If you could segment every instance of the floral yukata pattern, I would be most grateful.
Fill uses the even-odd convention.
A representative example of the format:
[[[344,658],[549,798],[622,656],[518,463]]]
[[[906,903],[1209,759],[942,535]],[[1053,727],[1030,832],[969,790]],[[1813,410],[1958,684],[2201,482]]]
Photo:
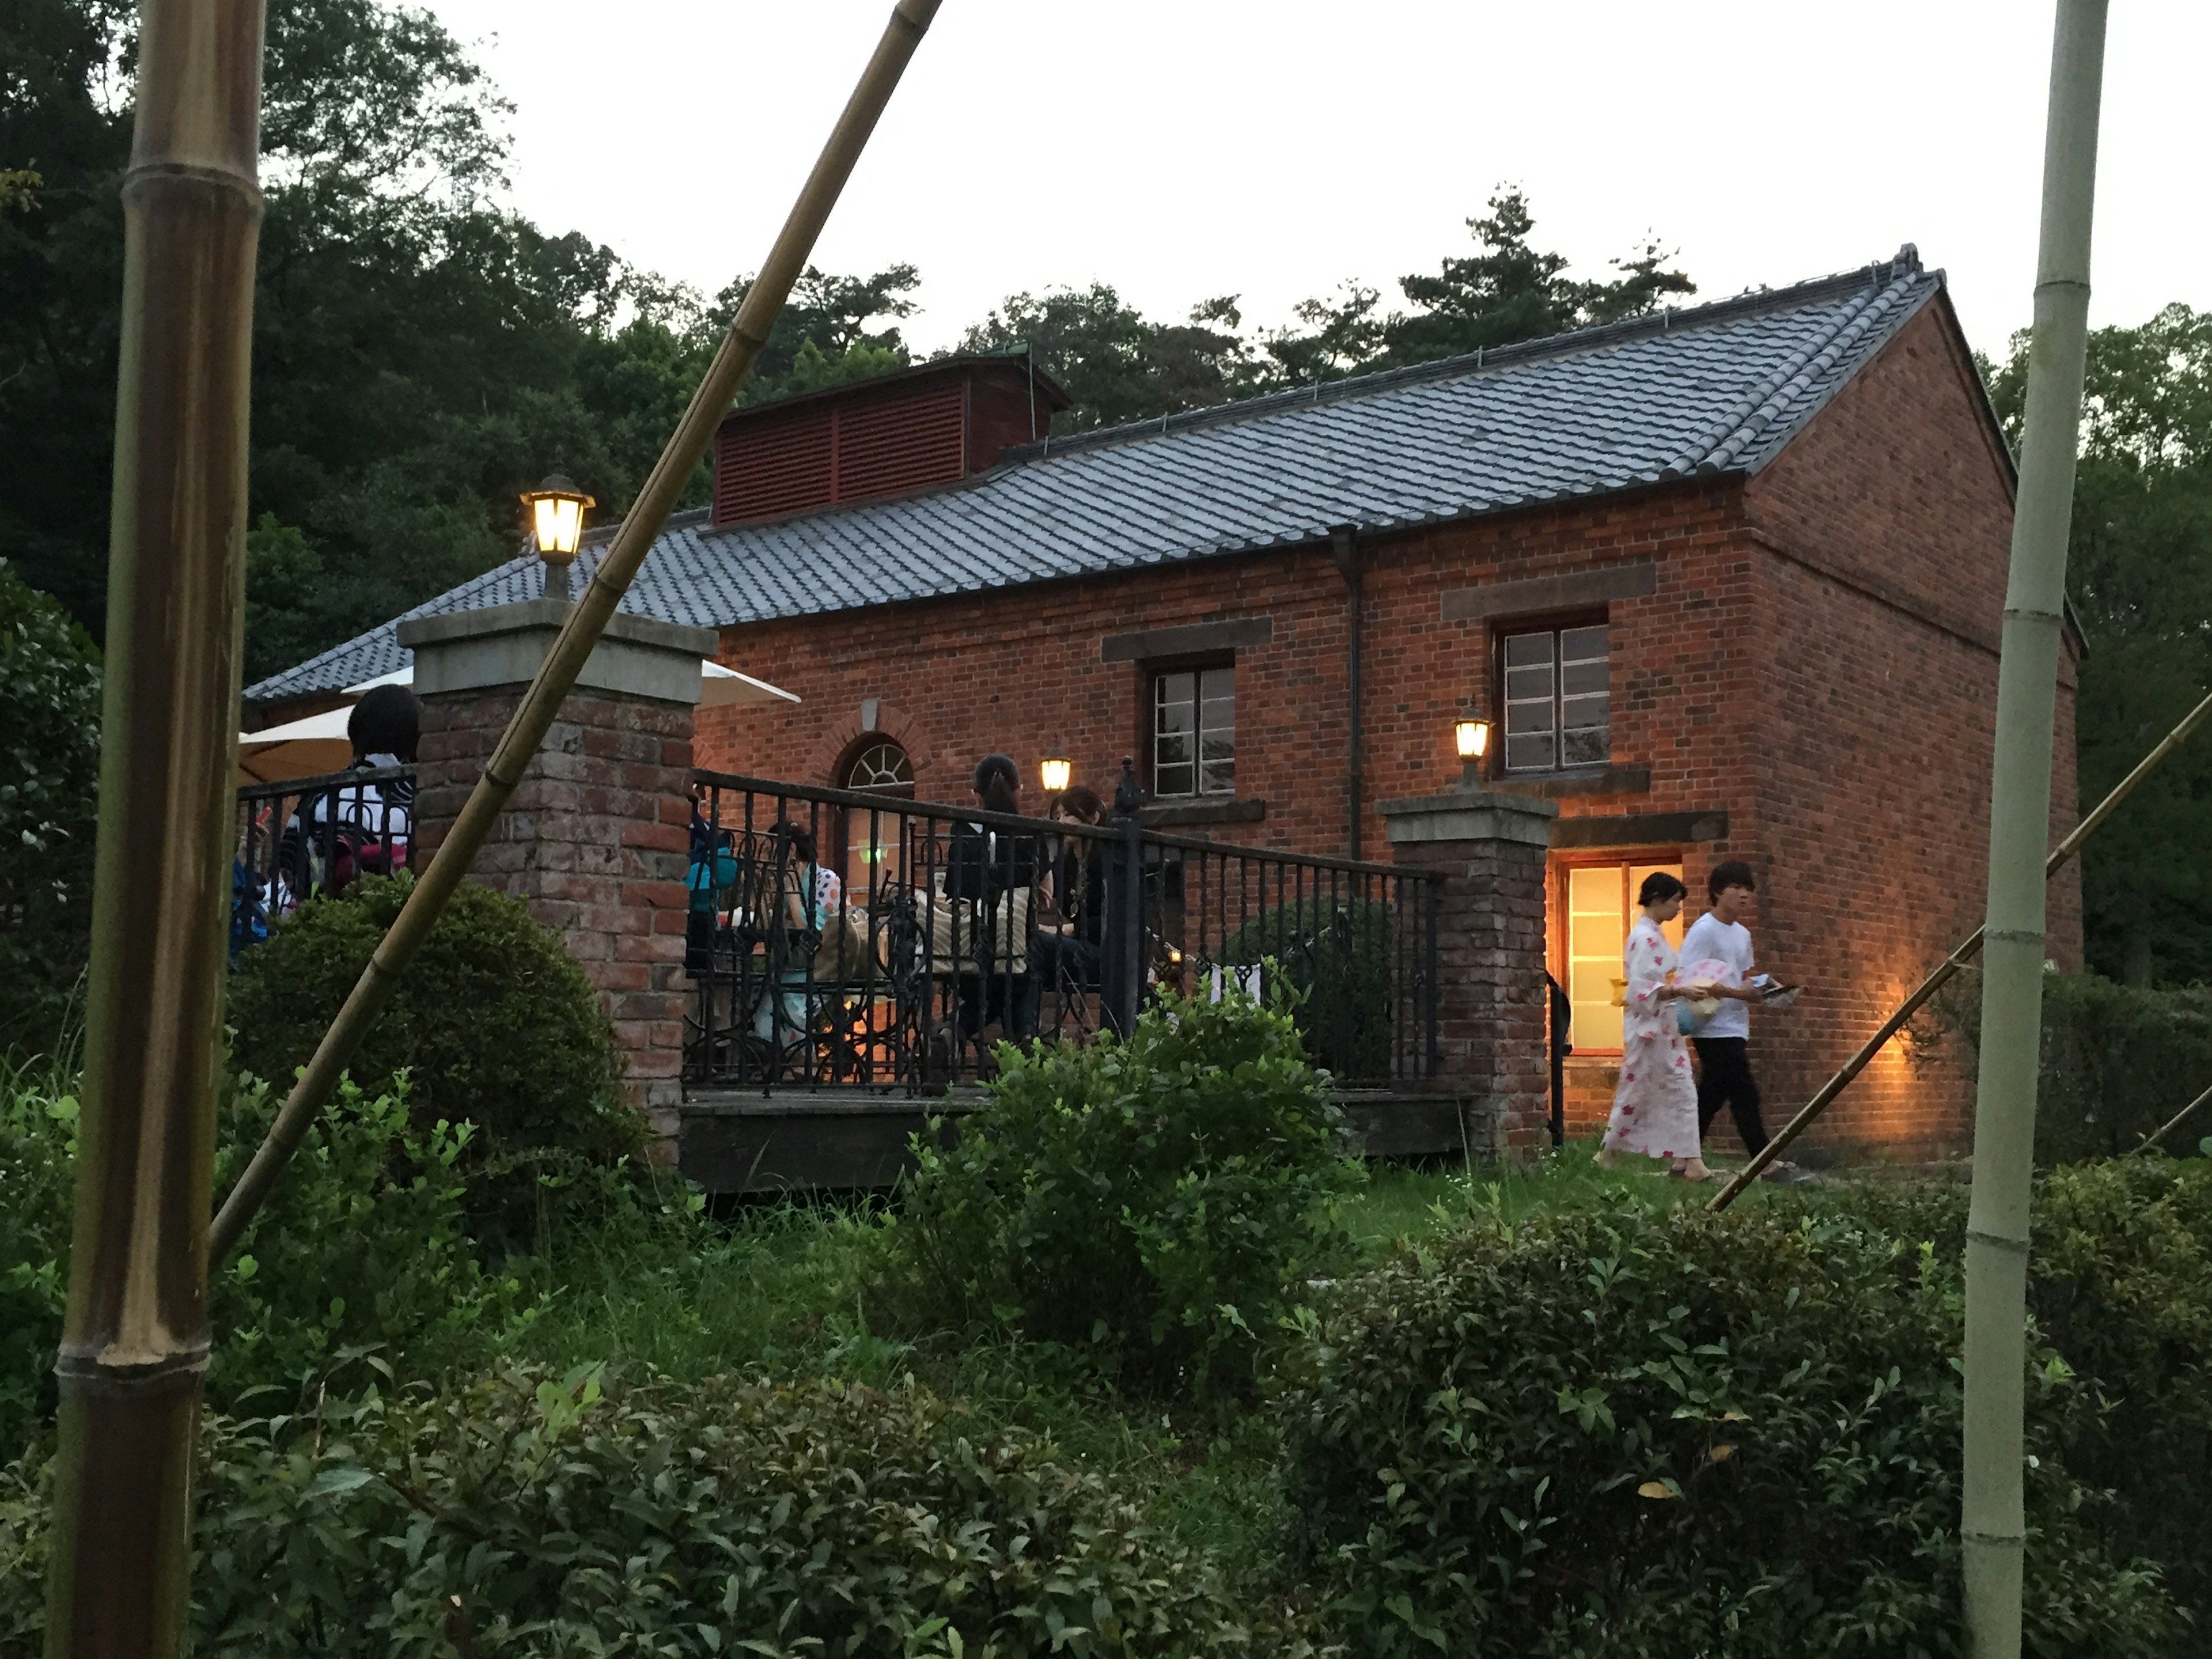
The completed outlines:
[[[1625,977],[1623,1052],[1620,1078],[1604,1143],[1606,1148],[1673,1159],[1689,1159],[1699,1156],[1696,1087],[1673,1007],[1657,994],[1675,975],[1677,956],[1656,923],[1639,915],[1624,947]]]

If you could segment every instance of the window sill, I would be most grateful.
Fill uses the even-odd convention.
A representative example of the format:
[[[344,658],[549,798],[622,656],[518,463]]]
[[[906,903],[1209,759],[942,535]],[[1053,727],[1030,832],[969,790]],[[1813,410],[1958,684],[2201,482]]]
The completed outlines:
[[[1522,793],[1548,799],[1594,795],[1623,795],[1649,793],[1650,787],[1650,769],[1645,765],[1610,765],[1547,774],[1503,774],[1490,781],[1490,787],[1501,791]]]
[[[1204,798],[1176,798],[1149,803],[1139,809],[1139,822],[1158,828],[1264,821],[1267,804],[1263,799]]]

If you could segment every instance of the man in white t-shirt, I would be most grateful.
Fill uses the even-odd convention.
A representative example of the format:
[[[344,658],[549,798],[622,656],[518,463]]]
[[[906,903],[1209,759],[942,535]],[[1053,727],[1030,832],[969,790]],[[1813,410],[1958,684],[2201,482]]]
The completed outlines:
[[[1755,1155],[1769,1140],[1762,1121],[1759,1092],[1747,1062],[1748,1006],[1762,994],[1752,981],[1755,972],[1752,938],[1741,918],[1750,912],[1756,884],[1748,864],[1731,859],[1715,866],[1709,877],[1710,910],[1693,923],[1685,936],[1678,957],[1685,967],[1711,960],[1728,964],[1728,979],[1713,988],[1721,1005],[1692,1038],[1699,1060],[1698,1104],[1700,1141],[1704,1142],[1723,1103],[1729,1107],[1747,1150]]]

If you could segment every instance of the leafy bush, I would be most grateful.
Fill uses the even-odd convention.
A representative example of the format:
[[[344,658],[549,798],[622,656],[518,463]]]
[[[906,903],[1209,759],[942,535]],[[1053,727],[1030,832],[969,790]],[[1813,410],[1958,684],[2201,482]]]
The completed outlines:
[[[210,1424],[204,1435],[192,1619],[195,1650],[270,1658],[465,1652],[482,1656],[811,1654],[830,1659],[962,1655],[1209,1655],[1244,1648],[1231,1606],[1206,1564],[1146,1533],[1131,1505],[1019,1433],[965,1436],[955,1412],[913,1384],[888,1394],[824,1381],[784,1386],[725,1378],[690,1386],[607,1386],[589,1369],[563,1377],[515,1371],[422,1401],[374,1396],[300,1416]],[[0,1656],[34,1652],[47,1473],[34,1457],[0,1481]]]
[[[498,1209],[477,1220],[514,1237],[530,1225],[531,1153],[553,1148],[607,1161],[638,1148],[642,1124],[616,1093],[620,1059],[611,1024],[593,988],[556,933],[533,921],[521,900],[463,882],[351,1063],[354,1075],[375,1083],[407,1070],[418,1131],[443,1118],[476,1126],[467,1165],[477,1206]],[[404,902],[411,883],[405,878],[360,879],[338,897],[314,899],[279,926],[270,940],[242,954],[230,981],[228,1008],[236,1064],[254,1075],[288,1081],[307,1060]]]
[[[1024,1336],[1094,1350],[1130,1387],[1236,1395],[1250,1388],[1255,1346],[1284,1313],[1304,1279],[1340,1248],[1333,1204],[1362,1178],[1336,1146],[1340,1114],[1305,1058],[1288,1009],[1233,994],[1215,1004],[1162,995],[1145,1008],[1129,1040],[997,1051],[1000,1069],[982,1106],[963,1120],[951,1147],[917,1137],[918,1170],[894,1233],[893,1309],[917,1328],[1008,1325]]]
[[[2126,986],[2091,973],[2043,975],[2042,1041],[2035,1155],[2039,1167],[2128,1153],[2212,1083],[2212,985],[2152,989]],[[1954,1058],[1972,1076],[1975,1067],[1980,1012],[1980,977],[1978,971],[1959,975],[1916,1022],[1911,1035],[1917,1060],[1940,1050],[1944,1036],[1960,1038]],[[2212,1109],[2169,1137],[2164,1150],[2179,1156],[2195,1152],[2212,1132]]]
[[[1271,959],[1297,991],[1296,1025],[1316,1065],[1345,1079],[1387,1078],[1392,1073],[1392,918],[1389,905],[1375,900],[1315,895],[1265,908],[1229,932],[1219,950],[1224,963],[1249,965]]]
[[[1350,1287],[1304,1357],[1311,1372],[1290,1401],[1282,1468],[1300,1556],[1330,1592],[1354,1653],[1482,1650],[1549,1656],[1942,1655],[1960,1652],[1958,1539],[1960,1322],[1958,1274],[1935,1255],[1838,1217],[1698,1212],[1549,1217],[1512,1230],[1481,1224],[1397,1260]],[[2099,1503],[2060,1463],[2067,1422],[2094,1402],[2047,1352],[2030,1378],[2028,1624],[2032,1650],[2045,1656],[2174,1653],[2179,1621],[2154,1571],[2120,1562],[2091,1524]]]
[[[17,1047],[43,1052],[56,1041],[82,974],[88,948],[98,779],[101,678],[98,650],[58,602],[26,585],[5,560],[0,560],[0,1050]]]
[[[347,1082],[307,1137],[232,1261],[216,1268],[210,1288],[214,1343],[209,1396],[220,1406],[269,1386],[292,1398],[356,1359],[404,1379],[434,1377],[448,1366],[478,1364],[535,1317],[538,1307],[515,1278],[486,1272],[465,1232],[465,1182],[457,1168],[468,1131],[440,1122],[420,1131],[410,1122],[404,1076],[392,1092],[369,1097]],[[0,1448],[11,1451],[55,1404],[51,1374],[65,1307],[78,1103],[58,1079],[21,1076],[0,1097]],[[216,1184],[224,1188],[252,1154],[273,1109],[264,1085],[228,1085],[219,1104]]]

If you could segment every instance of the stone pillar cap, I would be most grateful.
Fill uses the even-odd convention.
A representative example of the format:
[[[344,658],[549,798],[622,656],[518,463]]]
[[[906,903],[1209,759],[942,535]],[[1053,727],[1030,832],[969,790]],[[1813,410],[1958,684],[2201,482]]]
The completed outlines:
[[[1392,844],[1480,841],[1504,841],[1548,848],[1553,823],[1560,811],[1556,801],[1507,791],[1462,788],[1446,794],[1379,801],[1376,810],[1385,820],[1386,839]]]
[[[402,620],[395,630],[398,644],[414,652],[413,687],[419,696],[524,684],[533,678],[573,608],[566,600],[540,599]],[[712,657],[719,641],[715,630],[617,612],[577,678],[576,686],[690,705],[701,701],[701,659]]]

